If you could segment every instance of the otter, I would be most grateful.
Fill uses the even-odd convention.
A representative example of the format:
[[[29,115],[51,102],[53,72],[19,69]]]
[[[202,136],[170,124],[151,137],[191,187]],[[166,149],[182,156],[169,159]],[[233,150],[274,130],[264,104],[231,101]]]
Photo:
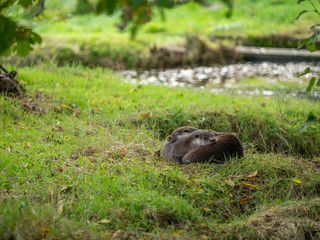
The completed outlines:
[[[206,146],[214,144],[216,141],[215,135],[210,131],[204,130],[197,130],[193,132],[184,137],[181,137],[173,143],[171,145],[168,150],[170,150],[168,155],[170,160],[176,162],[181,163],[181,160],[185,154],[186,154],[190,151],[200,146]]]
[[[182,126],[184,127],[180,127],[173,131],[170,136],[167,137],[167,139],[162,148],[162,151],[163,155],[167,161],[171,162],[175,162],[171,155],[171,152],[174,146],[174,143],[179,139],[183,138],[187,136],[191,133],[195,131],[199,130],[199,129],[189,126]]]
[[[207,145],[203,145],[193,149],[189,150],[182,158],[180,163],[184,165],[193,163],[206,162],[210,161],[215,163],[222,162],[229,158],[235,157],[242,158],[244,154],[243,149],[242,143],[236,135],[229,133],[221,133],[216,136],[216,140],[215,144]]]

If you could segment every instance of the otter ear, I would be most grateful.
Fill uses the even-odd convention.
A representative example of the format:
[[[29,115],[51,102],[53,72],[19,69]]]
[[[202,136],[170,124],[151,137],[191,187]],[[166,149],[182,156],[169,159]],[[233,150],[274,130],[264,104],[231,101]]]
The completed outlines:
[[[171,135],[170,137],[169,135],[167,138],[167,142],[168,140],[170,142],[172,139]]]
[[[185,130],[184,131],[184,132],[189,133],[191,131],[187,129]]]

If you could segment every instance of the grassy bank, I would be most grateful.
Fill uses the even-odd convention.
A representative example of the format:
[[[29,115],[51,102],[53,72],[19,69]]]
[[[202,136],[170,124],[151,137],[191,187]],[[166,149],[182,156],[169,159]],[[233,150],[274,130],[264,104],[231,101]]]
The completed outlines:
[[[310,110],[320,115],[318,105],[305,99],[280,98],[281,114],[277,98],[214,95],[204,90],[195,91],[190,89],[125,83],[119,76],[108,70],[73,67],[56,68],[52,65],[44,65],[37,68],[24,68],[19,70],[19,75],[29,94],[21,100],[0,97],[1,130],[0,149],[1,156],[0,175],[0,239],[37,238],[57,239],[66,238],[94,239],[109,238],[150,239],[158,237],[162,239],[257,238],[301,239],[310,237],[319,238],[319,193],[320,189],[319,152],[319,123],[315,123],[300,133],[299,128],[305,121]],[[245,147],[245,159],[234,159],[223,164],[200,164],[181,166],[165,162],[164,158],[156,153],[161,147],[167,134],[180,125],[191,125],[219,131],[237,132]]]
[[[233,46],[236,41],[227,39],[232,36],[234,40],[241,36],[241,43],[258,46],[298,47],[299,43],[295,39],[300,39],[310,35],[309,27],[315,23],[315,16],[311,14],[304,14],[299,21],[292,23],[293,19],[304,9],[310,9],[309,3],[304,2],[298,5],[295,0],[285,1],[235,1],[235,8],[232,18],[225,18],[226,8],[219,2],[214,2],[208,6],[203,6],[193,2],[166,11],[166,21],[162,21],[160,15],[157,10],[153,11],[155,16],[152,21],[141,28],[135,41],[131,41],[129,31],[120,32],[114,25],[120,21],[119,15],[111,16],[89,14],[83,15],[74,15],[73,1],[65,1],[64,3],[48,2],[47,9],[41,17],[23,22],[32,26],[44,39],[44,43],[25,59],[11,59],[12,63],[18,62],[22,65],[31,65],[35,63],[40,63],[48,59],[57,61],[61,65],[75,61],[87,65],[110,67],[115,69],[122,68],[153,68],[174,67],[183,65],[192,66],[202,64],[208,65],[216,63],[229,62],[219,57],[226,52],[231,56],[233,49],[221,49],[220,40],[211,41],[213,36],[227,36],[226,40],[221,41],[224,45]],[[185,48],[185,52],[182,59],[168,59],[168,55],[176,53],[169,47],[173,45]],[[206,54],[210,50],[211,58],[204,62],[199,61],[197,56]],[[190,36],[199,36],[200,41],[190,42]],[[157,51],[149,52],[154,46],[158,47]],[[166,61],[166,66],[157,63],[162,61]],[[206,44],[204,51],[198,50]],[[234,55],[231,60],[237,60]]]

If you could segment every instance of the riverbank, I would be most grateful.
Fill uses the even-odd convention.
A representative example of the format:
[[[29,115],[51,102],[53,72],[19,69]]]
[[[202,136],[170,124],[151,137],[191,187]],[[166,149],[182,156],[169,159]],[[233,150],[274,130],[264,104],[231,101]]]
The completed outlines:
[[[57,12],[53,1],[41,18],[27,21],[44,39],[43,44],[35,49],[30,55],[24,58],[14,56],[1,60],[19,66],[30,66],[44,62],[62,66],[67,64],[80,63],[85,66],[100,66],[119,70],[128,69],[159,69],[181,67],[212,66],[214,64],[223,64],[233,63],[243,60],[242,56],[235,50],[237,45],[268,47],[285,47],[296,48],[304,38],[310,35],[308,29],[314,23],[311,15],[306,14],[298,21],[292,24],[292,20],[308,5],[303,3],[299,5],[293,1],[260,1],[253,4],[251,1],[243,1],[236,3],[233,18],[225,18],[224,14],[226,10],[224,6],[220,4],[205,6],[192,2],[166,11],[166,21],[162,21],[160,14],[155,11],[155,19],[140,29],[135,41],[131,41],[129,31],[120,32],[115,26],[119,19],[118,15],[112,17],[101,15],[97,16],[93,14],[75,15],[69,10],[70,6],[66,7],[60,6],[62,10]]]
[[[318,105],[306,99],[237,96],[213,94],[205,90],[197,91],[191,89],[127,83],[119,76],[108,70],[77,67],[56,67],[52,65],[43,65],[36,68],[23,68],[19,70],[19,78],[27,90],[27,95],[22,100],[0,97],[1,128],[0,149],[1,156],[0,195],[0,239],[25,238],[44,238],[51,239],[72,237],[93,239],[110,238],[152,239],[158,237],[162,239],[223,239],[241,237],[254,239],[258,234],[264,238],[290,238],[309,234],[316,239],[319,235],[319,222],[317,215],[319,204],[318,196],[320,183],[319,158],[319,122],[314,122],[301,130],[310,112],[320,116]],[[174,129],[184,124],[206,129],[238,133],[245,149],[245,159],[234,159],[223,164],[199,164],[184,166],[168,163],[156,153],[161,147],[167,135]]]

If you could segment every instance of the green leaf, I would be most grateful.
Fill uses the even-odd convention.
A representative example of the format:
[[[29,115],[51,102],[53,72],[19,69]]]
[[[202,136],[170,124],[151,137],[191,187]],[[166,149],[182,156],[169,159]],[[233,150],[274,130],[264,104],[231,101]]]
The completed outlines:
[[[309,82],[309,84],[307,88],[306,89],[307,92],[310,92],[311,91],[313,86],[314,86],[316,78],[315,80],[315,77],[312,77]]]
[[[320,24],[315,24],[311,26],[310,29],[312,31],[316,28],[314,27],[320,26]]]
[[[113,0],[100,0],[97,5],[96,11],[98,12],[96,13],[100,13],[107,12],[109,14],[113,14],[115,10],[117,7],[117,1]]]
[[[41,43],[41,37],[36,33],[31,30],[31,29],[23,27],[19,27],[16,22],[13,21],[8,18],[4,17],[0,15],[0,55],[8,54],[10,50],[17,51],[17,53],[21,55],[25,55],[34,48],[31,47],[37,43]]]
[[[310,43],[310,39],[308,38],[304,40],[298,47],[298,49],[301,49],[306,43],[306,45]]]
[[[35,0],[19,0],[18,4],[25,8],[32,6],[33,2],[37,1]]]
[[[170,0],[156,0],[156,5],[163,8],[170,8],[174,7],[174,1]]]
[[[310,67],[307,67],[304,72],[298,75],[298,77],[302,76],[311,72],[311,71]]]
[[[307,45],[308,50],[311,52],[313,52],[317,50],[317,47],[315,43],[311,43]]]
[[[320,84],[320,76],[316,84],[316,86],[318,86],[319,88]]]
[[[295,17],[293,21],[294,22],[298,20],[302,15],[308,12],[313,12],[309,10],[304,10],[302,11],[298,14],[299,15]]]
[[[298,0],[297,4],[301,4],[299,3],[306,1],[310,1],[308,0]]]
[[[318,120],[317,119],[317,116],[312,112],[314,111],[311,111],[308,113],[307,122],[314,121]]]
[[[319,34],[319,30],[316,30],[313,34],[313,35],[309,37],[311,38],[309,38],[311,43],[315,43],[317,40]]]

